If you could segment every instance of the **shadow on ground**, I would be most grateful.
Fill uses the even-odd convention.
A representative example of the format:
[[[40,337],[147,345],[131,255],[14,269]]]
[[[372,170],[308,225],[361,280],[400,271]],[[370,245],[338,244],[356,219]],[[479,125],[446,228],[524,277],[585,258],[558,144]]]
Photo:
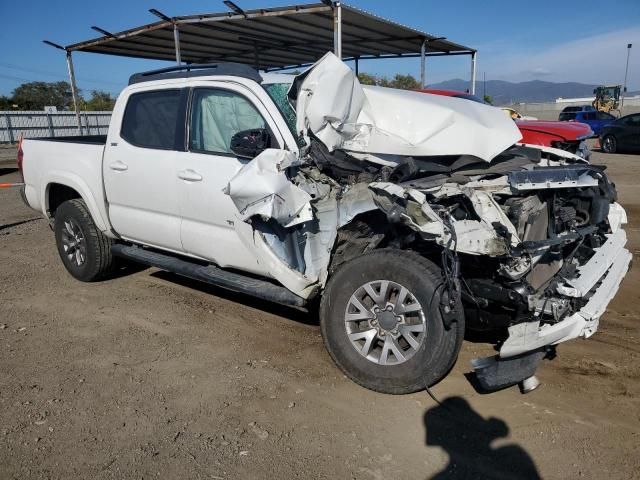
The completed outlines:
[[[441,447],[449,457],[449,463],[439,472],[428,478],[432,480],[521,479],[540,479],[535,463],[529,455],[521,446],[512,443],[496,448],[491,445],[495,440],[508,437],[510,430],[504,421],[494,417],[486,419],[474,410],[465,399],[458,397],[449,397],[440,404],[428,410],[424,416],[424,424],[426,431],[426,444],[430,447]]]
[[[40,217],[34,217],[36,218],[32,218],[11,223],[7,224],[4,224],[0,225],[0,231],[18,226],[29,223],[41,220],[44,218]]]
[[[241,293],[236,292],[195,280],[180,276],[176,274],[164,271],[158,271],[151,274],[151,276],[176,284],[234,302],[241,304],[303,324],[315,326],[319,324],[317,308],[313,303],[309,305],[309,310],[301,310],[263,300]]]

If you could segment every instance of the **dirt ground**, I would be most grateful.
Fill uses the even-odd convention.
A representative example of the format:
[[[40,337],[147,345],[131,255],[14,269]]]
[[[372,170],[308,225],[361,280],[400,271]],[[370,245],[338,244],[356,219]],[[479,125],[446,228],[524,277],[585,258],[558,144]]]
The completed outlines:
[[[315,317],[148,269],[100,283],[82,284],[69,277],[59,260],[48,223],[21,203],[17,190],[0,190],[0,479],[50,478],[317,479],[537,478],[640,479],[640,356],[638,268],[630,272],[592,339],[562,344],[554,361],[545,361],[538,373],[543,387],[526,396],[514,388],[487,395],[477,394],[466,378],[472,358],[492,353],[485,345],[466,342],[454,371],[432,391],[445,405],[440,407],[425,393],[396,397],[372,393],[347,380],[332,363],[324,349]],[[596,154],[594,163],[607,164],[630,216],[630,248],[636,256],[640,247],[640,156]],[[2,165],[2,153],[12,159],[14,150],[0,151],[0,183],[19,179],[10,159]]]

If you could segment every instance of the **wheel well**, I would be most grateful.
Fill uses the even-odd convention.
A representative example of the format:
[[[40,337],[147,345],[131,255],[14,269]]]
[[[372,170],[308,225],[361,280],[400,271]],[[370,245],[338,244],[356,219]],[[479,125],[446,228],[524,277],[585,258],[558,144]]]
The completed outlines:
[[[348,224],[339,229],[329,269],[331,274],[343,263],[373,250],[384,248],[392,248],[402,250],[412,250],[429,259],[437,265],[441,265],[441,258],[442,248],[433,242],[423,240],[416,232],[404,225],[390,222],[386,214],[379,210],[373,210],[358,215]]]
[[[48,211],[51,217],[55,217],[55,213],[59,206],[64,202],[72,199],[81,198],[81,195],[77,191],[72,188],[62,184],[53,183],[49,185],[48,192]]]

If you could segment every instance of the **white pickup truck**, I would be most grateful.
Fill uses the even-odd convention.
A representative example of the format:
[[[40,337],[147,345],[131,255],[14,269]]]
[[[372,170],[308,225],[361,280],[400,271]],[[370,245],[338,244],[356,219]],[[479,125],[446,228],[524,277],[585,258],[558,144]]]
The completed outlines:
[[[517,127],[498,109],[460,99],[361,85],[350,69],[330,53],[298,77],[259,73],[246,66],[234,64],[178,67],[134,75],[116,103],[107,137],[73,137],[23,141],[19,153],[26,202],[51,220],[61,260],[71,275],[84,282],[106,277],[118,259],[132,260],[265,299],[298,307],[318,305],[324,343],[337,365],[355,382],[377,391],[396,394],[421,390],[441,380],[454,365],[466,330],[490,331],[498,355],[473,362],[480,384],[491,390],[532,378],[540,361],[560,342],[592,335],[628,268],[632,256],[626,248],[626,213],[616,202],[616,191],[603,170],[566,151],[521,145]]]

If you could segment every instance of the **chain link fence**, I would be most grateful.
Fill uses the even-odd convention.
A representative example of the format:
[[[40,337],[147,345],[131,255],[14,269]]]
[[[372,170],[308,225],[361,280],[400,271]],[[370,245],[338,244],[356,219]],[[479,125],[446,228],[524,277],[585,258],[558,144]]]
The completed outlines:
[[[79,132],[75,112],[63,112],[49,113],[41,111],[0,111],[0,144],[7,143],[16,143],[22,134],[25,138],[42,138],[80,135],[106,135],[111,117],[111,111],[85,112],[80,112],[82,126]]]

